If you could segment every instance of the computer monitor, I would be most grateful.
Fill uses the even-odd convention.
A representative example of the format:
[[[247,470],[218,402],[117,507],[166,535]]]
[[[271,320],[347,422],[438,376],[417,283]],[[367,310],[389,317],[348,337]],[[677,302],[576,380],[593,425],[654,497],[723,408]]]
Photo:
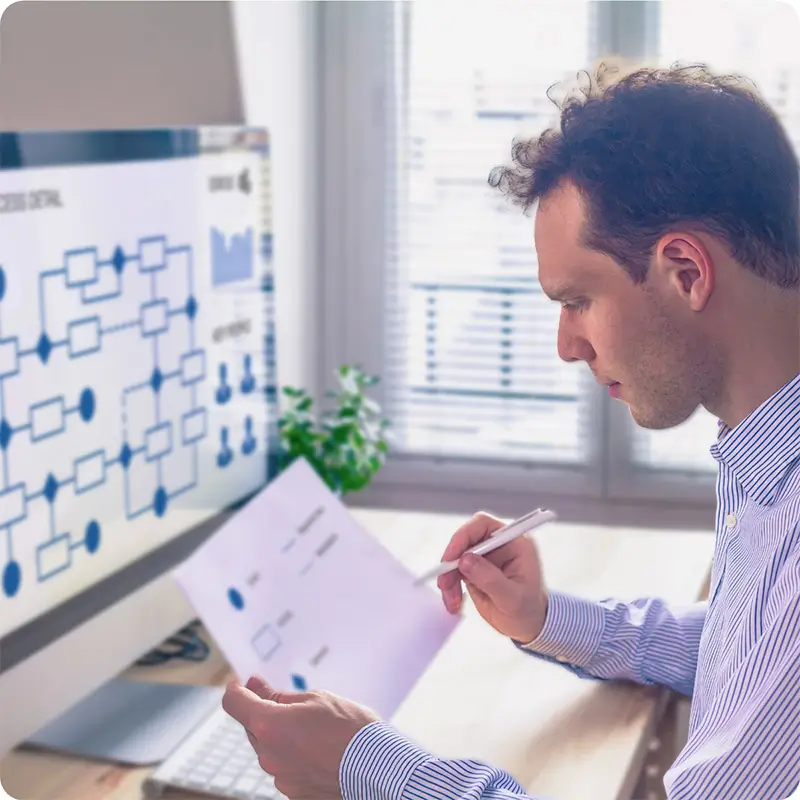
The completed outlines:
[[[263,128],[209,126],[158,130],[0,132],[0,757],[94,691],[196,616],[168,573],[269,480],[276,470],[276,409],[269,137]]]

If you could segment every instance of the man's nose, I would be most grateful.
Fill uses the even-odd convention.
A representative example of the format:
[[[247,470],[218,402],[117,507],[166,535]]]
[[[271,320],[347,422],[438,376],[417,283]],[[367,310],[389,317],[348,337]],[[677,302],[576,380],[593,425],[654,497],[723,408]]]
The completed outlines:
[[[584,361],[590,364],[594,359],[596,354],[592,346],[586,337],[573,329],[562,321],[559,326],[558,339],[558,354],[561,359],[566,362]]]

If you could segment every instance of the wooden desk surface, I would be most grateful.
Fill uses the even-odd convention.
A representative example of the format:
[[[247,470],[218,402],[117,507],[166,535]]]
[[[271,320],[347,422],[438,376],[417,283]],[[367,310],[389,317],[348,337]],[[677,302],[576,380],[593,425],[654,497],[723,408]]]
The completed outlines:
[[[630,797],[646,754],[646,747],[669,695],[660,688],[583,681],[558,666],[524,655],[484,623],[470,603],[465,603],[464,620],[392,720],[401,730],[439,756],[477,758],[508,770],[532,794],[560,800],[613,800]],[[612,595],[624,599],[645,595],[658,595],[676,603],[690,602],[701,596],[711,561],[714,540],[711,532],[657,531],[572,525],[558,522],[537,532],[548,586],[594,599]],[[17,750],[0,763],[3,786],[15,797],[33,800],[129,800],[141,797],[141,783],[148,771]],[[410,568],[418,573],[437,561],[463,516],[356,509],[353,514]],[[215,647],[209,659],[201,664],[176,664],[127,670],[126,676],[154,680],[224,685],[232,673]]]

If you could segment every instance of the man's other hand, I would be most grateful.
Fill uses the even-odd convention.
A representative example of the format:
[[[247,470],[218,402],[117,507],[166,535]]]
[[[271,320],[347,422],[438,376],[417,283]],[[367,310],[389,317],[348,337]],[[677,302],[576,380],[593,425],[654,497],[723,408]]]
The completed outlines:
[[[260,677],[251,677],[244,686],[235,681],[228,684],[222,703],[224,710],[244,726],[262,768],[275,778],[276,788],[291,800],[338,800],[341,796],[339,777],[340,762],[349,743],[360,729],[378,719],[372,712],[352,702],[325,692],[286,693],[274,690]]]
[[[477,513],[457,530],[443,554],[442,561],[459,560],[459,569],[439,577],[437,582],[446,608],[453,614],[461,609],[462,597],[461,581],[463,580],[480,615],[500,633],[523,643],[528,643],[537,637],[543,628],[546,614],[547,598],[537,546],[531,537],[523,536],[483,556],[464,555],[465,551],[484,540],[506,523],[487,513]]]

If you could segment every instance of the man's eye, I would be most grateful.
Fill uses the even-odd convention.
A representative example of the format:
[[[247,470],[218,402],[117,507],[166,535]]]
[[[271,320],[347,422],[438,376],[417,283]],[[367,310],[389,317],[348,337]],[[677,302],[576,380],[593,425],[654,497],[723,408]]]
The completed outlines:
[[[583,309],[586,305],[586,300],[579,300],[570,302],[566,301],[562,302],[562,309],[569,311],[578,311]]]

